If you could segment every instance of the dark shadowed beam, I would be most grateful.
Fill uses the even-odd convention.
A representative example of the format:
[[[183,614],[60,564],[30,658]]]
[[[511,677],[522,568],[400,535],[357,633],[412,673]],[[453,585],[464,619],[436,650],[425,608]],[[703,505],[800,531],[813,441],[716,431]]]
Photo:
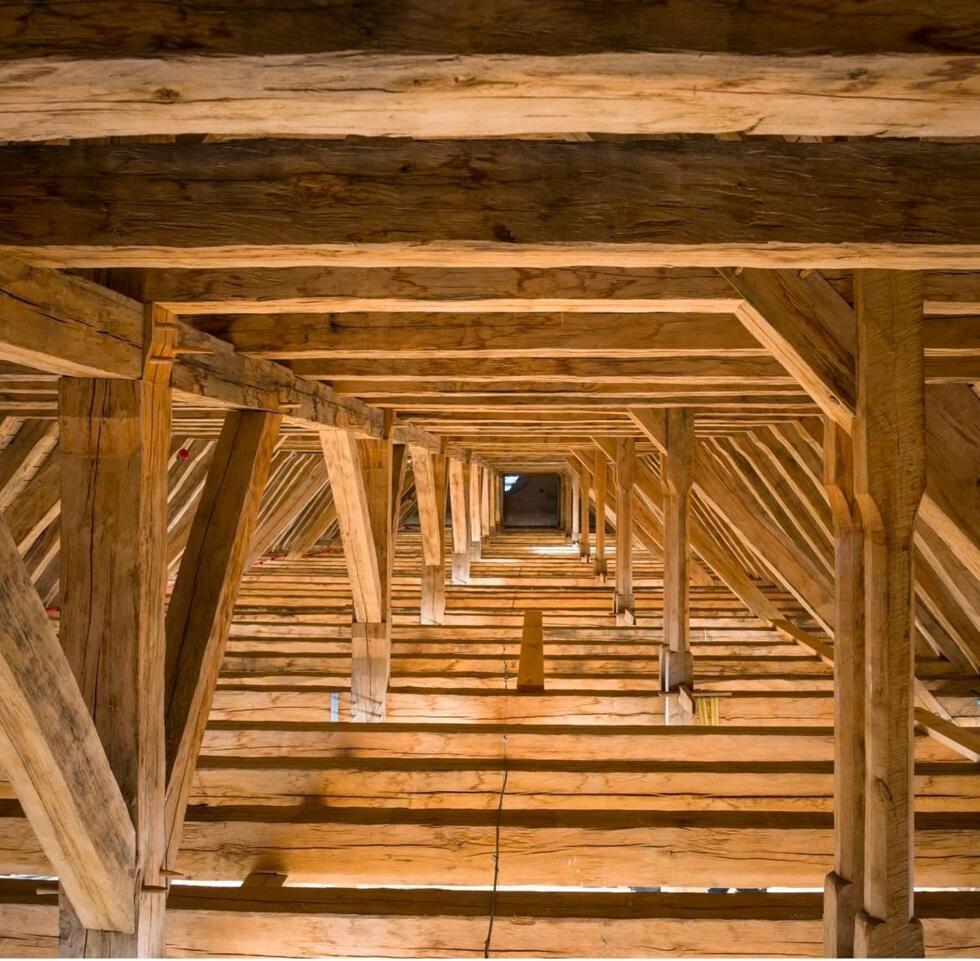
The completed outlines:
[[[7,214],[0,228],[0,247],[50,266],[288,266],[342,264],[377,266],[749,266],[941,268],[970,270],[980,262],[975,226],[980,210],[975,184],[980,174],[980,145],[973,143],[710,141],[700,140],[607,142],[299,141],[5,147],[0,178],[0,203]],[[811,205],[809,195],[846,198],[846,202]]]

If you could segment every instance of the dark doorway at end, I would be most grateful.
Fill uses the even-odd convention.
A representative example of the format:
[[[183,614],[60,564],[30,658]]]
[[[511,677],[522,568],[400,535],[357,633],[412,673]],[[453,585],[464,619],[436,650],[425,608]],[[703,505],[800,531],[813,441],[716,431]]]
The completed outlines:
[[[561,524],[560,510],[561,502],[561,482],[558,474],[504,473],[502,477],[503,496],[502,509],[502,521],[505,529],[531,528],[559,528]]]

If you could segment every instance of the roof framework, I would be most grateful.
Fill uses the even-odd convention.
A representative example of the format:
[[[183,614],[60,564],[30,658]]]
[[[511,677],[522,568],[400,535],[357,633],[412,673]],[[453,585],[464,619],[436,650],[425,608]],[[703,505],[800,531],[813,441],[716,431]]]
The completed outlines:
[[[763,955],[911,956],[972,954],[980,937],[980,732],[980,26],[976,4],[833,0],[813,5],[556,0],[513,2],[96,3],[39,0],[0,8],[0,876],[0,955],[82,956],[243,955],[518,956]],[[503,473],[558,473],[561,528],[528,533],[502,526]]]

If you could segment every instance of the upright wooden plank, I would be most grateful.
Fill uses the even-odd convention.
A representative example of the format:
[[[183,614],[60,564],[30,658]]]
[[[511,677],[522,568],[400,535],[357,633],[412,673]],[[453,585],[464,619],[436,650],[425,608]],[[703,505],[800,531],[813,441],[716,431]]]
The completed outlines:
[[[856,916],[862,905],[864,878],[865,740],[865,670],[863,532],[854,489],[854,465],[851,438],[839,424],[827,418],[824,430],[824,482],[833,515],[835,542],[834,727],[834,804],[835,832],[834,869],[826,878],[824,908],[824,944],[827,957],[853,957]]]
[[[0,519],[0,684],[0,763],[44,851],[82,923],[89,929],[133,931],[135,923],[136,843],[133,823],[86,702],[5,523]]]
[[[920,274],[864,270],[855,273],[855,299],[858,328],[857,373],[857,414],[855,422],[855,491],[864,528],[867,736],[864,908],[857,920],[854,949],[857,956],[892,957],[923,955],[922,925],[914,918],[913,837],[913,604],[912,541],[915,518],[925,487],[925,430],[922,325],[923,302]]]
[[[597,446],[594,458],[593,467],[593,481],[595,496],[595,540],[594,573],[597,583],[605,583],[607,575],[606,540],[607,463],[605,453]]]
[[[632,501],[635,465],[635,441],[631,438],[618,438],[616,444],[616,481],[617,485],[616,528],[616,585],[613,608],[618,624],[629,625],[635,622],[635,599],[633,593],[632,547],[633,532],[632,527]]]
[[[693,679],[693,661],[689,644],[689,572],[690,550],[688,531],[690,491],[693,479],[694,457],[694,414],[689,408],[669,408],[666,413],[667,447],[663,508],[664,526],[663,626],[664,638],[661,662],[661,680],[663,691],[676,690],[681,684],[690,684]]]
[[[446,458],[423,448],[412,447],[411,452],[418,502],[422,555],[420,621],[424,624],[443,624],[445,609],[445,523],[448,471]]]
[[[577,473],[573,471],[568,476],[566,482],[569,486],[571,502],[570,507],[571,543],[576,546],[580,545],[582,534],[581,516],[582,512],[581,506],[582,488],[581,481]],[[588,502],[588,492],[584,491],[585,498]]]
[[[470,553],[471,559],[479,559],[482,554],[482,518],[481,503],[482,489],[480,472],[481,468],[479,462],[471,459],[468,469],[468,497],[469,517]]]
[[[390,599],[392,548],[392,499],[393,444],[391,439],[359,441],[344,431],[321,432],[321,441],[336,505],[353,600],[351,691],[351,718],[356,721],[384,720],[390,665]]]
[[[390,676],[391,642],[391,585],[394,548],[393,533],[395,507],[393,500],[394,444],[391,438],[376,440],[355,440],[360,456],[362,484],[370,522],[371,534],[381,585],[381,607],[379,621],[353,622],[351,629],[352,674],[351,679],[351,720],[356,721],[381,721],[385,719],[387,690]]]
[[[452,559],[452,582],[456,584],[467,583],[469,579],[470,561],[470,547],[469,526],[470,516],[468,504],[469,488],[467,481],[467,465],[461,460],[454,457],[449,459],[449,480],[453,550]]]
[[[350,583],[355,621],[362,623],[380,623],[384,617],[383,581],[373,537],[371,516],[364,487],[360,451],[355,438],[341,431],[325,431],[320,434],[321,442],[337,512]]]
[[[579,470],[575,473],[579,480],[581,491],[579,502],[579,523],[581,534],[579,545],[579,556],[586,561],[590,558],[590,542],[589,538],[590,524],[590,505],[589,490],[594,487],[594,480],[591,475],[588,465],[579,461]]]
[[[87,704],[136,829],[135,861],[132,866],[136,883],[124,893],[133,901],[135,922],[133,932],[91,930],[68,895],[62,899],[61,952],[70,956],[161,956],[164,944],[165,880],[163,876],[165,777],[164,700],[167,477],[171,419],[170,391],[165,385],[147,381],[62,379],[59,400],[61,468],[61,642]]]
[[[481,467],[481,497],[480,501],[481,517],[481,532],[483,540],[487,540],[491,533],[490,506],[490,474],[489,469],[485,467]]]
[[[189,793],[227,641],[230,623],[281,423],[281,416],[259,411],[236,411],[226,414],[178,573],[166,615],[166,670],[165,693],[167,768],[167,865],[175,866]]]
[[[525,610],[523,620],[522,635],[518,668],[517,691],[540,692],[544,690],[543,620],[541,609],[534,608]]]

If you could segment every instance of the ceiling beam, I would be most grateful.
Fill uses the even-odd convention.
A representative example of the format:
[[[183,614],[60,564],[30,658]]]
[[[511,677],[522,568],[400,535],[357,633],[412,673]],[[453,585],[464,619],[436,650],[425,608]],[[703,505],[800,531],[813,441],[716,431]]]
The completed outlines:
[[[628,142],[292,141],[5,147],[0,175],[0,247],[46,266],[268,266],[352,264],[363,266],[763,266],[970,269],[980,264],[977,230],[980,143],[867,142],[789,143],[770,141],[637,140]],[[806,202],[810,192],[842,200],[814,205]]]
[[[910,0],[869,10],[838,0],[815,10],[780,10],[775,4],[742,9],[719,1],[593,6],[556,0],[541,3],[532,18],[514,2],[441,4],[434,0],[414,0],[390,10],[382,5],[300,3],[270,17],[262,4],[240,16],[192,2],[180,17],[163,4],[94,3],[80,16],[76,3],[34,1],[17,5],[0,18],[0,137],[16,140],[191,133],[264,136],[288,135],[503,136],[601,132],[624,134],[682,132],[878,136],[962,136],[977,132],[974,105],[963,89],[976,81],[975,15],[965,0],[922,11]]]

